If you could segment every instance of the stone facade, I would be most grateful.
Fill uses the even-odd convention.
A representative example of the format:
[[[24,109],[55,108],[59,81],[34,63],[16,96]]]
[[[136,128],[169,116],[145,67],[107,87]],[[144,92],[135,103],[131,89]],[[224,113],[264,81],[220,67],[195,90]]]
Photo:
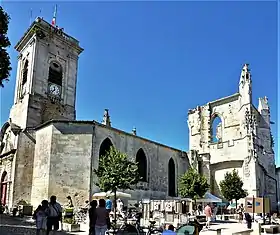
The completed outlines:
[[[275,169],[270,126],[269,108],[267,98],[260,99],[258,110],[252,105],[252,98],[251,79],[248,65],[244,66],[241,74],[238,93],[209,103],[189,111],[188,123],[190,131],[189,144],[189,153],[160,144],[138,136],[135,127],[130,134],[112,127],[108,109],[105,109],[102,123],[91,121],[77,121],[75,104],[76,100],[76,88],[78,61],[79,54],[83,51],[77,40],[65,34],[63,30],[52,26],[38,17],[15,47],[19,54],[17,76],[14,103],[11,109],[9,120],[3,125],[0,135],[0,152],[1,200],[10,207],[22,199],[36,206],[42,199],[46,199],[54,194],[58,196],[60,202],[64,203],[67,195],[78,195],[80,203],[90,198],[92,194],[99,191],[96,185],[97,180],[93,170],[98,167],[99,156],[112,146],[127,154],[130,159],[140,163],[143,180],[135,186],[135,190],[129,191],[134,199],[148,198],[155,199],[161,199],[177,196],[177,179],[182,174],[192,165],[208,178],[213,193],[219,195],[219,182],[223,179],[225,172],[236,168],[242,177],[250,195],[268,195],[275,203]],[[221,120],[213,130],[216,119]]]
[[[275,159],[273,148],[273,140],[271,135],[269,107],[267,97],[260,98],[258,108],[255,108],[252,102],[252,96],[251,75],[247,63],[243,68],[240,76],[239,89],[238,93],[232,95],[227,97],[210,102],[203,106],[199,106],[195,109],[189,110],[188,122],[190,131],[189,136],[189,145],[191,161],[195,160],[201,164],[201,172],[206,175],[211,186],[211,192],[221,197],[219,185],[226,172],[237,169],[244,183],[245,188],[251,196],[270,196],[274,209],[276,205]]]

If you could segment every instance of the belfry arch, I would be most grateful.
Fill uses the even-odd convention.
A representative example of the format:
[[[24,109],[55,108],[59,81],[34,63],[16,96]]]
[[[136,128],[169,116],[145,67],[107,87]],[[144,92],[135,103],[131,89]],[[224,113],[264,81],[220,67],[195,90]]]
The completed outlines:
[[[175,167],[175,163],[173,159],[174,158],[170,158],[169,162],[168,163],[168,196],[175,197],[176,195],[176,176]]]
[[[136,161],[138,164],[138,171],[141,178],[140,182],[141,181],[144,182],[148,182],[148,169],[147,158],[142,148],[140,148],[137,152],[136,157]]]
[[[101,144],[99,150],[99,157],[104,156],[107,152],[108,151],[109,151],[111,146],[113,146],[112,141],[107,137]]]

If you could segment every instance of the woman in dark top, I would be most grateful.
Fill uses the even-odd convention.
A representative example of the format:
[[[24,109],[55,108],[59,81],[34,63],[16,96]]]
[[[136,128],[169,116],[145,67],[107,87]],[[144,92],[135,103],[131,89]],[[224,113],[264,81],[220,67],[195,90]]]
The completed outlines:
[[[96,217],[96,213],[95,213],[97,205],[97,201],[96,200],[92,200],[94,201],[91,201],[90,205],[89,214],[89,235],[95,235],[95,229]]]

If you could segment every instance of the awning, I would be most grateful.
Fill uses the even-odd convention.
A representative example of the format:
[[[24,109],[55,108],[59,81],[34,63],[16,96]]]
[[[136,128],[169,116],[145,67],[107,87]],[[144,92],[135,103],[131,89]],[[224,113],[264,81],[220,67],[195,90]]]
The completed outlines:
[[[212,194],[208,192],[206,192],[203,198],[197,200],[197,202],[207,202],[212,203],[210,202],[215,203],[221,203],[222,201],[222,199],[217,197]]]

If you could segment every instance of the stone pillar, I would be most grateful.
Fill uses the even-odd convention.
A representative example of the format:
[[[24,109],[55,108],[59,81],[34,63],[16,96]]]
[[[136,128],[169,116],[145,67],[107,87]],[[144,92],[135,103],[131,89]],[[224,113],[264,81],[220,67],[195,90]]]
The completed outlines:
[[[200,157],[202,157],[202,164],[203,162],[202,168],[203,174],[207,179],[208,184],[210,185],[210,177],[211,179],[210,170],[210,154],[204,154]]]

